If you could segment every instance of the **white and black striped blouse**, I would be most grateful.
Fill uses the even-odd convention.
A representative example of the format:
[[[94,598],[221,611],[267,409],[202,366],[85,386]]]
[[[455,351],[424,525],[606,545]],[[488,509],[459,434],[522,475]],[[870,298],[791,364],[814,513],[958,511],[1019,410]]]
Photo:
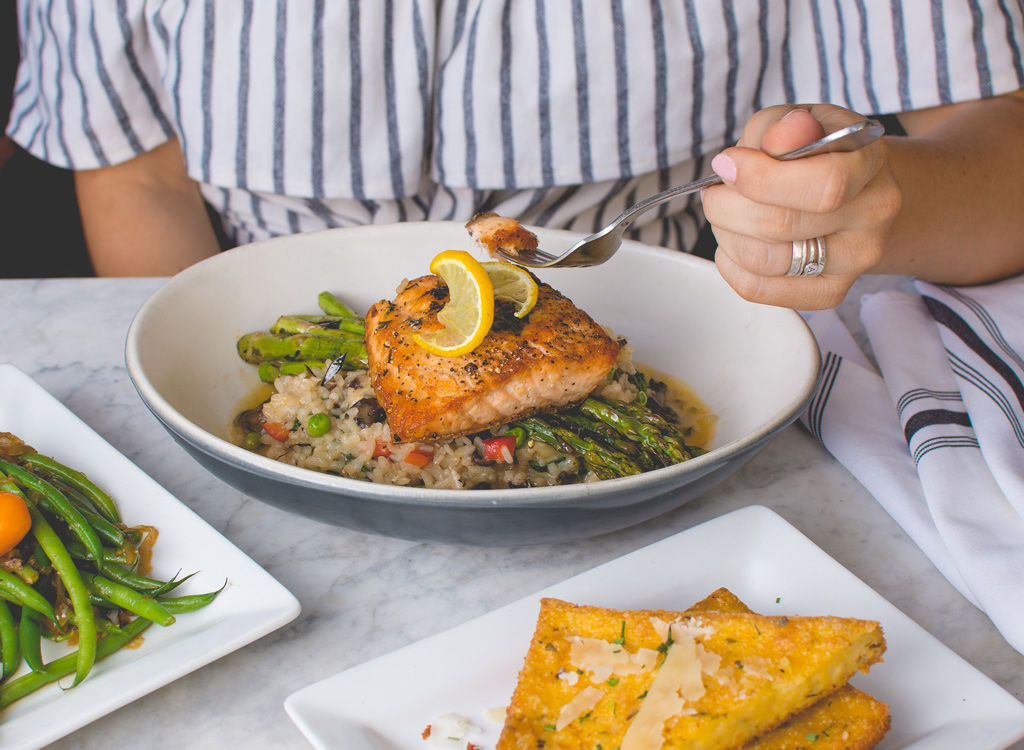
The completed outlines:
[[[762,107],[785,102],[829,101],[868,114],[891,113],[993,95],[1024,87],[1024,11],[1020,0],[453,0],[18,0],[23,54],[8,131],[14,140],[41,159],[66,168],[85,169],[117,164],[177,136],[189,170],[238,242],[332,226],[416,219],[465,219],[479,209],[497,210],[532,223],[589,230],[614,217],[631,201],[707,172],[704,157],[737,140],[748,117]],[[652,216],[638,237],[682,249],[692,245],[700,220],[699,206],[688,203]]]

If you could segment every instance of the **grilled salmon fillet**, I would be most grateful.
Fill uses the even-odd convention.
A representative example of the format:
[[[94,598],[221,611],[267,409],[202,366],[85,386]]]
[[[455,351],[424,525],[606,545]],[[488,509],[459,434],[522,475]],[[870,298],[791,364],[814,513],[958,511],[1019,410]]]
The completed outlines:
[[[621,346],[584,312],[550,286],[538,281],[538,302],[524,319],[516,319],[500,302],[496,307],[494,324],[482,343],[467,355],[445,358],[430,353],[413,341],[414,332],[429,333],[442,327],[436,314],[448,301],[448,287],[440,277],[430,274],[406,283],[393,301],[383,300],[372,306],[365,317],[368,369],[377,398],[386,414],[394,442],[434,442],[480,431],[538,412],[557,410],[581,402],[612,369]]]
[[[538,246],[538,237],[520,225],[515,219],[504,217],[492,212],[476,214],[466,225],[472,239],[493,256],[499,248],[511,256],[519,256],[523,250],[536,250]]]

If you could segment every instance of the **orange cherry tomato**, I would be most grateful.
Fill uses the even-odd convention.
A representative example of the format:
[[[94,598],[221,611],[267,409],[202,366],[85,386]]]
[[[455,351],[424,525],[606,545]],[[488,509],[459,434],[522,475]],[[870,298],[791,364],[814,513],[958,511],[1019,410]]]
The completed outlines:
[[[263,426],[264,431],[272,438],[279,442],[283,442],[289,439],[290,431],[284,425],[273,422],[266,422]]]
[[[9,492],[0,492],[0,555],[8,553],[18,545],[31,529],[31,518],[25,501],[19,495]]]
[[[421,468],[427,466],[431,461],[433,457],[433,453],[429,451],[417,448],[409,451],[409,452],[403,460],[406,463]]]

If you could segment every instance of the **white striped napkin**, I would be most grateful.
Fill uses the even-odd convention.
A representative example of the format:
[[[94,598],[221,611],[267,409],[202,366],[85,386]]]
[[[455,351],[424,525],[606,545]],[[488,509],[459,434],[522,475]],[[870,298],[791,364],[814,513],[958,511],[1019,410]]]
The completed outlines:
[[[823,377],[801,420],[839,461],[860,481],[965,597],[984,611],[1014,648],[1024,654],[1024,358],[1024,276],[975,287],[945,287],[915,281],[918,293],[886,291],[864,296],[860,314],[881,374],[872,367],[834,311],[804,313],[823,353]]]

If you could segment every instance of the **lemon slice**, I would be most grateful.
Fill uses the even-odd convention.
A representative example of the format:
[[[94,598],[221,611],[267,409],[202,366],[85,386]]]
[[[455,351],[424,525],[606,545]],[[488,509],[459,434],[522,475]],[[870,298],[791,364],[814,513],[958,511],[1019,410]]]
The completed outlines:
[[[455,357],[469,353],[480,344],[492,327],[494,312],[494,297],[493,286],[488,274],[480,263],[466,251],[448,250],[437,255],[430,264],[430,271],[439,276],[446,282],[449,290],[449,301],[438,313],[438,319],[445,327],[429,334],[414,334],[414,341],[430,352],[441,357]]]
[[[509,300],[516,304],[515,317],[521,318],[528,314],[536,304],[538,295],[538,285],[530,273],[520,266],[505,262],[486,262],[481,264],[484,268],[492,284],[495,299]]]

